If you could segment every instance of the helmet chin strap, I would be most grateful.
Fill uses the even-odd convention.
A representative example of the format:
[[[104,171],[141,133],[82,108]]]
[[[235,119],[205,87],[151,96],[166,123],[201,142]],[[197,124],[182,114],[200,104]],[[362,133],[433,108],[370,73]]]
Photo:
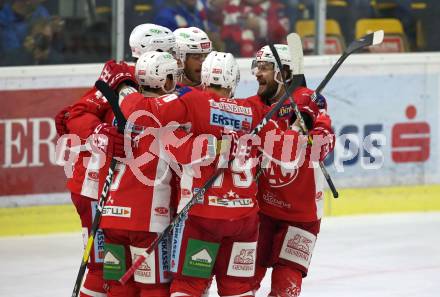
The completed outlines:
[[[195,85],[189,85],[192,87],[196,87],[201,85],[201,83],[197,84],[195,84],[195,82],[188,78],[188,77],[183,69],[182,69],[181,73],[179,75],[179,79],[180,83],[183,83],[184,81],[185,80],[190,82]]]
[[[277,90],[272,99],[278,98],[281,93],[283,84],[282,83],[278,83],[278,85]]]

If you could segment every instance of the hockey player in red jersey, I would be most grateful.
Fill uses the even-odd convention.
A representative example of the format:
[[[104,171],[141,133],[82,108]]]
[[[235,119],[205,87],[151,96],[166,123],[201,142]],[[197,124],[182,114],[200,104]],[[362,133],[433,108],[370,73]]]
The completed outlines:
[[[127,133],[135,140],[132,150],[129,142],[127,148],[130,152],[125,160],[117,166],[115,179],[110,188],[109,200],[103,209],[101,226],[104,230],[105,238],[104,278],[108,285],[108,296],[169,296],[169,278],[168,274],[169,258],[169,250],[167,242],[162,242],[151,257],[135,272],[133,279],[122,286],[117,280],[125,273],[125,268],[131,266],[132,261],[153,241],[156,236],[157,232],[162,232],[170,222],[171,214],[170,204],[171,194],[171,170],[167,159],[158,157],[164,155],[157,143],[154,134],[143,136],[144,128],[136,124],[129,126]],[[147,52],[140,56],[136,64],[136,78],[140,85],[143,94],[136,93],[125,97],[121,103],[121,108],[130,122],[131,115],[141,112],[134,108],[141,102],[150,102],[155,98],[173,91],[177,80],[177,62],[170,53],[158,52]],[[131,164],[142,157],[146,147],[150,152],[147,158],[135,170]],[[107,172],[103,169],[100,179],[103,184]],[[148,128],[159,128],[152,120]]]
[[[220,296],[253,296],[253,278],[255,267],[256,245],[258,225],[256,193],[257,187],[254,180],[256,148],[231,163],[217,180],[212,188],[206,190],[198,203],[191,208],[188,219],[176,228],[173,241],[171,270],[176,273],[171,288],[171,296],[200,296],[206,287],[212,274],[215,274]],[[204,92],[188,87],[179,89],[179,94],[157,99],[157,111],[151,102],[144,101],[135,109],[151,111],[164,125],[174,120],[182,124],[189,123],[191,131],[197,135],[207,133],[219,138],[228,130],[240,135],[250,133],[251,129],[261,121],[268,109],[258,97],[247,100],[235,100],[230,98],[238,80],[238,67],[231,54],[212,52],[205,61],[202,68],[202,83],[205,88]],[[212,163],[197,167],[193,164],[183,167],[179,207],[180,211],[221,164],[220,160],[229,160],[219,156],[214,159]],[[292,153],[296,156],[296,148],[298,141],[298,131],[285,132],[291,136]],[[148,121],[134,123],[140,126],[149,126]],[[178,161],[180,149],[176,149],[174,155]],[[276,128],[276,123],[270,122],[270,127]],[[261,134],[268,133],[269,126]],[[137,95],[132,93],[126,100]],[[276,149],[282,145],[273,145]],[[263,139],[259,144],[266,143]]]
[[[103,163],[105,155],[120,157],[124,156],[122,135],[118,134],[116,128],[103,122],[107,114],[111,113],[109,106],[95,88],[91,88],[72,106],[59,113],[56,118],[57,130],[60,135],[67,133],[64,137],[74,140],[76,146],[70,148],[71,154],[76,155],[72,175],[67,182],[67,187],[71,193],[71,199],[76,208],[81,221],[84,243],[86,244],[94,216],[99,194],[98,172]],[[94,246],[91,251],[90,260],[87,266],[88,270],[85,280],[80,290],[80,296],[106,296],[102,274],[103,255],[104,249],[104,240],[102,231],[98,230],[95,235]],[[128,65],[108,62],[105,66],[100,78],[106,80],[112,88],[117,88],[128,80],[132,80],[132,75]],[[105,136],[107,144],[105,154],[100,153],[90,148],[95,134]]]
[[[305,161],[299,168],[286,169],[278,163],[263,159],[263,173],[258,180],[258,200],[260,207],[260,234],[258,246],[256,285],[255,289],[258,289],[267,267],[273,267],[270,296],[295,297],[299,296],[301,289],[302,278],[306,276],[319,230],[320,222],[323,212],[323,177],[318,165],[333,148],[334,140],[330,117],[326,113],[325,99],[319,98],[318,104],[311,100],[311,95],[313,91],[305,87],[300,87],[294,92],[293,96],[304,119],[314,144],[307,147]],[[287,45],[275,45],[280,56],[283,69],[279,69],[269,47],[265,46],[257,53],[253,65],[253,71],[259,84],[258,94],[267,104],[271,104],[283,95],[284,91],[281,78],[280,71],[284,71],[286,79],[292,79],[293,63]],[[280,127],[286,129],[290,126],[299,131],[301,129],[288,99],[275,119]]]
[[[212,43],[207,34],[201,29],[194,27],[190,27],[188,28],[178,28],[173,32],[176,39],[176,57],[181,68],[179,80],[179,85],[196,87],[200,85],[201,81],[201,70],[202,64],[206,57],[212,50]]]
[[[69,133],[78,140],[78,144],[86,144],[88,137],[94,134],[104,135],[107,143],[105,152],[108,156],[125,157],[123,145],[124,140],[114,127],[106,122],[113,117],[109,104],[104,100],[96,88],[92,87],[75,104],[64,109],[56,116],[55,120],[58,134],[61,135]],[[73,175],[68,181],[67,187],[70,191],[72,200],[80,217],[83,230],[83,237],[86,242],[93,219],[96,205],[99,194],[98,172],[102,165],[99,158],[103,154],[95,153],[92,159],[90,151],[80,151],[74,166]],[[168,51],[174,50],[175,44],[175,37],[169,29],[152,24],[143,24],[138,26],[132,31],[129,41],[133,58],[136,59],[144,52],[153,50]],[[102,269],[104,253],[104,240],[102,231],[98,230],[95,237],[94,247],[92,250],[85,281],[80,292],[80,296],[97,296],[101,293],[105,295],[104,284],[102,277]],[[100,77],[123,96],[136,90],[136,83],[130,84],[125,83],[129,81],[134,82],[134,68],[122,62],[118,64],[114,61],[108,61],[105,65]]]

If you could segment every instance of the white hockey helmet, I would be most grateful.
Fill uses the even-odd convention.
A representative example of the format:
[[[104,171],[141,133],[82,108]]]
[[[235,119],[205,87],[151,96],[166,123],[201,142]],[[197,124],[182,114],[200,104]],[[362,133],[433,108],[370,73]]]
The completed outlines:
[[[136,64],[135,69],[135,75],[136,79],[140,86],[145,86],[151,88],[161,88],[164,92],[169,93],[174,91],[176,83],[178,66],[177,67],[177,62],[174,58],[170,53],[164,52],[151,51],[145,53],[140,56]],[[168,75],[171,75],[173,80],[173,87],[168,90],[164,88]]]
[[[129,43],[132,53],[132,57],[138,58],[144,53],[150,51],[174,52],[176,44],[174,35],[171,30],[165,27],[153,24],[146,23],[136,26],[131,33],[129,39]]]
[[[186,60],[186,55],[191,53],[200,54],[206,53],[207,54],[212,51],[212,43],[207,34],[202,30],[196,27],[190,27],[188,28],[178,28],[173,32],[176,39],[176,57],[183,62]]]
[[[255,76],[256,71],[259,66],[260,62],[265,62],[272,63],[274,71],[274,80],[280,84],[283,84],[282,80],[277,78],[280,71],[270,47],[266,45],[259,50],[256,54],[255,58],[252,63],[252,72]],[[274,46],[277,51],[283,66],[288,66],[291,71],[291,74],[293,73],[294,64],[292,60],[290,52],[288,46],[284,44],[275,44]],[[289,82],[292,77],[292,74],[290,77],[285,77]]]
[[[234,94],[235,89],[240,79],[240,74],[238,65],[234,57],[231,53],[212,51],[205,60],[202,65],[201,74],[201,82],[203,86],[208,87],[212,84],[221,86],[223,88],[230,88],[231,92],[230,97]]]

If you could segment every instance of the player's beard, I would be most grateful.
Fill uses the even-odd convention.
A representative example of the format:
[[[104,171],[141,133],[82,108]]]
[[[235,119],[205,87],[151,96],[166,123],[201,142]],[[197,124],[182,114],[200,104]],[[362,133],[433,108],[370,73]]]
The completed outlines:
[[[270,105],[273,103],[274,102],[272,102],[278,90],[278,83],[277,83],[274,81],[270,82],[272,83],[266,83],[265,85],[261,85],[261,83],[257,92],[257,95],[259,95],[265,104]]]
[[[201,81],[201,75],[200,70],[184,70],[184,74],[188,81],[189,80],[191,82],[191,86],[195,86],[200,85]]]

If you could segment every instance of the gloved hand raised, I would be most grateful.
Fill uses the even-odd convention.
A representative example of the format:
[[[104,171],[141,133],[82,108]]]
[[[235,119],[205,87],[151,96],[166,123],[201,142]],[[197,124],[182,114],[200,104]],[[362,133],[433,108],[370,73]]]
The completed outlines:
[[[69,113],[72,107],[73,106],[67,106],[58,113],[55,117],[55,125],[57,133],[59,137],[63,136],[65,134],[69,133],[68,128],[67,130],[66,122],[69,116]]]
[[[124,144],[124,135],[118,132],[117,128],[107,123],[100,123],[95,129],[91,136],[92,138],[92,144],[97,148],[103,152],[109,157],[116,157],[123,158],[125,157]]]
[[[123,83],[127,84],[136,88],[138,87],[134,74],[130,68],[130,66],[124,62],[116,63],[115,60],[108,60],[105,64],[101,73],[99,79],[107,83],[113,90],[117,91],[118,87]]]

